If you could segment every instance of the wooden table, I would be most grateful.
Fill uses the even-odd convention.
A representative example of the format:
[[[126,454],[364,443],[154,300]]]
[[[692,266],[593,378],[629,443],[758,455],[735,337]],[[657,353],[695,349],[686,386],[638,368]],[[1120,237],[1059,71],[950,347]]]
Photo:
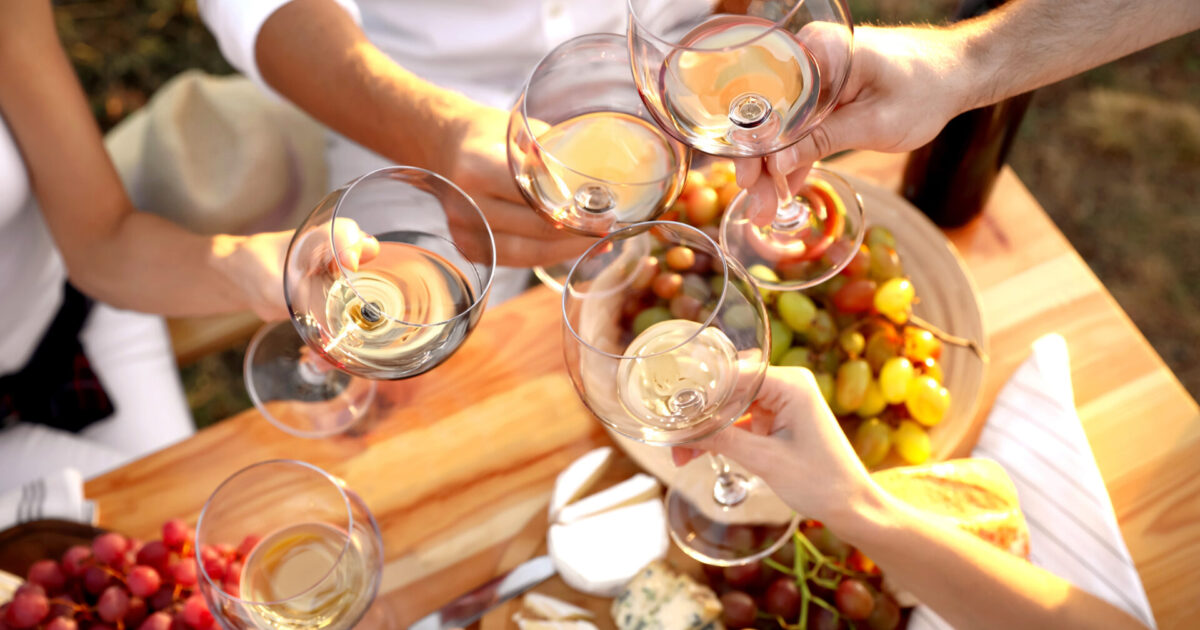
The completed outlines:
[[[301,458],[341,476],[368,501],[383,531],[387,560],[379,603],[399,628],[535,554],[545,534],[545,510],[555,475],[577,456],[610,440],[580,403],[562,367],[558,296],[540,287],[487,313],[480,327],[452,359],[432,373],[411,380],[381,384],[380,422],[364,436],[310,442],[284,435],[251,410],[218,424],[177,445],[88,482],[85,495],[99,502],[102,526],[148,538],[170,517],[196,518],[206,498],[221,480],[248,464],[271,458]],[[1006,169],[981,220],[949,234],[979,287],[992,358],[984,387],[982,414],[1038,337],[1054,330],[1068,340],[1078,409],[1114,503],[1121,528],[1139,570],[1161,629],[1194,626],[1200,607],[1200,419],[1200,410],[1014,174]],[[857,154],[843,160],[841,167],[894,188],[904,156]],[[633,467],[626,459],[617,470]]]

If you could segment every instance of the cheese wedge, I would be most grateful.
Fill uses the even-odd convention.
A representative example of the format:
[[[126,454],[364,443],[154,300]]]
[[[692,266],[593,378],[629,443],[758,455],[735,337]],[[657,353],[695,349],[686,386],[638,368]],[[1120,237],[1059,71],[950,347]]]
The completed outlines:
[[[724,628],[721,621],[722,607],[715,593],[708,587],[698,583],[688,576],[675,571],[664,561],[655,561],[642,570],[614,599],[611,610],[614,623],[619,630],[719,630]]]
[[[524,596],[523,601],[524,612],[535,618],[547,620],[568,620],[589,619],[594,616],[592,612],[561,600],[534,592],[529,592]]]
[[[612,447],[601,447],[589,452],[577,459],[559,474],[556,480],[549,507],[549,522],[556,522],[559,511],[585,494],[605,472],[612,459],[613,451]]]
[[[568,524],[553,524],[548,533],[548,548],[558,573],[567,584],[576,590],[598,596],[613,597],[649,563],[665,556],[669,546],[665,512],[661,500],[655,499],[608,511]]]
[[[618,484],[566,506],[558,512],[557,523],[565,525],[611,510],[658,498],[661,487],[658,481],[652,476],[642,473],[638,474]]]

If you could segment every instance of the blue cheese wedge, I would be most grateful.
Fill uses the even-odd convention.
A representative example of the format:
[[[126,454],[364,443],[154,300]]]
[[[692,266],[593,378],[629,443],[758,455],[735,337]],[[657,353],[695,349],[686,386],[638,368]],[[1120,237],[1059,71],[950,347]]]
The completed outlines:
[[[721,620],[722,607],[714,592],[707,587],[697,583],[688,576],[675,571],[663,561],[656,561],[648,566],[630,581],[614,600],[611,611],[615,625],[620,630],[725,630]]]

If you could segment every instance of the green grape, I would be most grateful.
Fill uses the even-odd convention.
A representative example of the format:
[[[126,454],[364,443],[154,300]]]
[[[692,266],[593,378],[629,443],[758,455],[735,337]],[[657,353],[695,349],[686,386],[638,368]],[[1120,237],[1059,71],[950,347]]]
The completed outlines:
[[[738,304],[733,304],[723,313],[722,318],[726,325],[735,329],[749,329],[754,328],[757,321],[753,308],[747,304],[740,303]]]
[[[761,264],[754,264],[747,270],[749,274],[757,280],[774,283],[778,283],[780,280],[778,276],[773,270],[766,266]],[[764,303],[771,304],[779,292],[760,287],[759,290],[762,296]]]
[[[888,403],[884,400],[878,381],[872,379],[869,383],[866,393],[861,404],[856,412],[860,417],[867,418],[876,416],[883,412]]]
[[[827,404],[831,404],[834,399],[835,385],[834,377],[831,374],[823,372],[814,372],[814,378]]]
[[[774,365],[778,365],[786,352],[790,349],[793,340],[794,332],[782,321],[774,316],[770,317],[771,341],[770,363]]]
[[[891,450],[892,442],[892,430],[888,425],[877,418],[870,418],[859,424],[852,441],[854,448],[865,466],[870,467],[875,466],[882,462]]]
[[[904,355],[913,361],[920,362],[931,357],[936,358],[940,356],[942,344],[930,331],[910,326],[905,328],[903,337],[904,347]]]
[[[889,229],[882,226],[876,225],[867,229],[864,241],[868,247],[873,245],[880,244],[893,248],[895,247],[896,243],[894,236]]]
[[[885,362],[879,372],[879,380],[882,395],[887,404],[899,404],[907,398],[909,384],[914,375],[914,369],[912,364],[906,357],[892,357]]]
[[[839,336],[839,344],[848,357],[855,358],[862,354],[865,346],[865,338],[860,332],[848,329],[841,332]]]
[[[648,328],[653,325],[660,322],[669,320],[673,318],[669,308],[662,306],[655,306],[646,309],[637,314],[634,319],[632,325],[634,336],[639,335]]]
[[[717,274],[719,275],[709,276],[709,283],[713,296],[720,296],[726,284],[724,276]]]
[[[870,256],[870,263],[869,276],[878,282],[883,282],[903,275],[903,271],[897,252],[890,246],[879,244],[869,246]]]
[[[944,375],[943,370],[940,364],[936,359],[929,357],[920,363],[921,374],[922,373],[931,377],[939,383],[944,385]]]
[[[922,375],[915,377],[909,382],[907,394],[904,402],[911,416],[920,423],[926,426],[934,426],[943,420],[949,407],[950,399],[948,390],[931,377]]]
[[[818,309],[812,325],[806,335],[807,339],[811,345],[817,348],[824,348],[829,346],[835,341],[837,334],[837,329],[832,316],[826,309]]]
[[[839,367],[842,362],[842,358],[839,352],[835,348],[831,348],[819,354],[815,358],[817,370],[835,375]]]
[[[694,298],[702,302],[706,301],[713,295],[708,281],[698,274],[692,273],[688,273],[683,276],[683,283],[681,292]]]
[[[844,362],[838,369],[836,382],[835,399],[839,408],[847,413],[855,412],[864,401],[871,379],[871,372],[868,363],[861,359],[855,359]]]
[[[883,329],[874,331],[867,339],[864,356],[874,372],[879,372],[886,361],[899,355],[902,344],[900,337],[889,330]]]
[[[817,313],[817,307],[810,297],[797,291],[788,291],[780,294],[777,299],[776,310],[784,322],[796,332],[805,333],[813,323]]]
[[[897,277],[884,282],[874,294],[874,308],[880,313],[898,323],[906,322],[908,312],[915,296],[915,291],[911,282],[907,278]]]
[[[811,370],[815,365],[812,351],[808,347],[799,346],[790,348],[777,363],[782,366],[790,366],[803,367]]]
[[[914,465],[924,463],[931,455],[931,445],[928,435],[920,425],[911,420],[903,420],[892,434],[893,445],[898,453],[907,463]]]

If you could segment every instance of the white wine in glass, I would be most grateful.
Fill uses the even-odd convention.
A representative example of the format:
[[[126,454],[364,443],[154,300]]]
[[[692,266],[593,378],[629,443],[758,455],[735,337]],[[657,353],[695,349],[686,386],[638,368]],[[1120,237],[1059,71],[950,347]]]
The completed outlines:
[[[371,584],[373,577],[364,570],[367,565],[357,544],[346,545],[347,533],[319,521],[288,526],[268,535],[250,552],[244,563],[241,579],[241,597],[252,602],[281,602],[275,606],[250,604],[246,609],[262,627],[313,628],[326,628],[337,624],[339,620],[361,617],[371,603]],[[320,584],[312,585],[313,576],[329,570],[332,565],[333,574]]]
[[[589,34],[566,41],[551,51],[535,67],[511,113],[508,128],[508,165],[520,191],[532,208],[557,227],[590,236],[602,236],[625,225],[650,220],[665,212],[682,190],[689,159],[689,150],[658,127],[643,103],[631,74],[629,52],[624,38],[613,34]]]

